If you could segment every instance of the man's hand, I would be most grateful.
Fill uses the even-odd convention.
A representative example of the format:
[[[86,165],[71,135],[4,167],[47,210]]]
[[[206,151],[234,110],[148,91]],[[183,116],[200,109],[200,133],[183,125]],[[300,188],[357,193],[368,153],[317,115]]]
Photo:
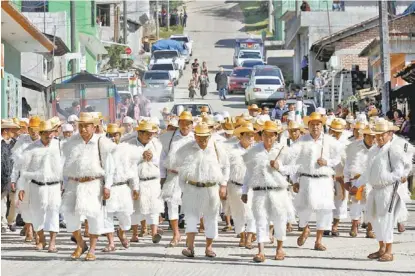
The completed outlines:
[[[247,194],[243,194],[241,197],[242,202],[246,204],[248,200],[248,195]]]
[[[296,193],[300,192],[299,191],[299,183],[295,183],[294,185],[293,183],[293,191]]]
[[[16,192],[16,183],[12,182],[10,185],[11,189],[11,192]]]
[[[325,159],[321,158],[320,157],[317,161],[318,165],[323,166],[327,166],[327,161]]]
[[[134,190],[133,193],[133,200],[138,200],[139,198],[139,192],[136,190]]]
[[[18,194],[18,199],[21,201],[23,201],[25,193],[25,191],[24,190],[20,190]]]
[[[153,156],[152,152],[149,150],[148,150],[144,152],[143,155],[143,159],[148,162],[152,160]]]
[[[407,182],[407,178],[406,177],[402,177],[401,179],[401,183],[403,183]]]
[[[219,193],[219,197],[220,195],[221,200],[226,200],[227,196],[227,186],[221,185],[220,188]]]
[[[110,190],[108,188],[104,188],[103,195],[104,200],[108,200],[110,197]]]
[[[354,186],[350,188],[349,192],[351,195],[355,195],[358,191],[358,187]]]
[[[277,169],[275,170],[279,170],[279,166],[278,162],[274,161],[276,160],[272,160],[271,159],[270,164],[271,167]]]
[[[351,182],[346,182],[344,185],[345,190],[350,191],[351,185],[352,187]]]

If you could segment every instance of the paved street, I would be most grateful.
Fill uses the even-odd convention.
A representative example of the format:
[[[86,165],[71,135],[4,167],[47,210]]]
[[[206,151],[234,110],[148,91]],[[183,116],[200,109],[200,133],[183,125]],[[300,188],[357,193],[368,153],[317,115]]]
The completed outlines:
[[[188,93],[187,86],[191,77],[191,71],[190,66],[194,58],[198,58],[200,65],[206,60],[209,70],[210,86],[208,89],[208,94],[204,101],[212,106],[214,111],[229,111],[231,115],[238,115],[246,110],[243,94],[229,95],[226,101],[220,101],[216,89],[214,78],[219,66],[223,66],[226,69],[233,69],[232,65],[234,49],[234,39],[248,36],[239,30],[243,30],[243,16],[237,4],[218,1],[207,2],[201,1],[192,1],[187,4],[187,10],[189,15],[188,26],[184,31],[194,40],[193,49],[194,53],[192,59],[178,85],[175,97],[175,103],[179,102],[188,101]],[[160,116],[160,110],[165,106],[170,106],[173,104],[166,102],[160,103],[152,103],[152,116]],[[200,95],[195,97],[195,101],[201,101]]]

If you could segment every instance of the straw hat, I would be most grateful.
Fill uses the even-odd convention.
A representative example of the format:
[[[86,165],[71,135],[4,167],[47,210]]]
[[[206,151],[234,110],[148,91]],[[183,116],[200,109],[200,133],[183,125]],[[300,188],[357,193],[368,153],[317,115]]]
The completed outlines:
[[[368,117],[377,116],[379,115],[379,113],[377,109],[378,108],[375,108],[371,109],[368,113]]]
[[[61,122],[60,118],[56,116],[53,117],[49,119],[52,124],[54,128],[56,128],[60,127],[63,123],[64,122]]]
[[[225,133],[229,135],[232,135],[233,134],[235,129],[234,124],[230,122],[227,122],[223,124],[222,127]]]
[[[233,133],[236,137],[240,137],[241,133],[247,133],[245,132],[251,133],[255,133],[255,131],[252,123],[248,122],[246,122],[239,127],[235,129]]]
[[[20,120],[17,118],[13,118],[12,121],[16,124],[20,126]]]
[[[396,131],[400,129],[398,127],[393,125],[393,123],[389,122],[383,118],[381,118],[377,120],[371,130],[376,134],[380,134],[391,131]]]
[[[154,127],[155,125],[149,121],[143,120],[139,123],[139,124],[135,129],[135,130],[140,131],[153,132],[151,133],[157,132],[157,128]]]
[[[372,136],[376,135],[376,134],[368,124],[363,130],[362,133],[365,135],[372,135]]]
[[[263,131],[268,132],[273,132],[278,133],[282,131],[282,128],[275,123],[276,122],[271,121],[267,121],[264,123],[263,130]]]
[[[335,118],[331,123],[329,129],[336,132],[343,132],[345,128],[345,124],[344,120],[343,120],[339,118]]]
[[[169,120],[168,125],[168,126],[172,126],[177,128],[178,126],[179,128],[178,124],[178,120],[175,118],[173,118]]]
[[[200,108],[200,112],[204,112],[209,113],[209,107],[207,106],[203,106]]]
[[[106,132],[110,134],[119,133],[121,134],[123,131],[118,125],[119,124],[114,124],[112,123],[107,125],[107,129]]]
[[[92,113],[85,112],[81,112],[78,120],[76,121],[79,123],[91,123],[95,124],[95,119]]]
[[[215,126],[216,123],[214,119],[210,116],[203,116],[202,118],[202,122],[206,123],[209,127]]]
[[[241,116],[238,116],[242,118],[246,121],[250,121],[253,117],[251,115],[250,116],[248,112],[243,113]]]
[[[94,118],[103,119],[102,112],[90,112]]]
[[[362,130],[366,128],[368,124],[366,122],[358,121],[356,122],[352,125],[353,130],[354,129],[360,129]]]
[[[295,121],[290,121],[288,124],[288,130],[294,130],[299,129],[300,131],[304,131],[304,129],[303,125]]]
[[[235,126],[236,128],[243,124],[244,123],[249,121],[250,120],[246,120],[240,117],[236,119]]]
[[[257,112],[261,111],[261,107],[260,109],[257,104],[253,104],[250,106],[248,106],[248,110],[253,111],[259,111]]]
[[[311,116],[304,116],[303,120],[305,125],[308,125],[310,121],[318,121],[322,123],[323,124],[325,124],[327,117],[326,117],[321,114],[317,112],[313,112],[309,115]]]
[[[26,121],[22,120],[20,120],[19,125],[21,127],[28,127],[28,123]]]
[[[38,129],[40,125],[41,120],[40,117],[36,116],[34,116],[30,118],[29,123],[29,128],[33,128]]]
[[[53,121],[52,119],[48,119],[50,120],[42,121],[40,123],[39,128],[39,132],[48,132],[53,131],[56,127],[56,126]]]
[[[180,115],[179,117],[179,121],[182,120],[193,121],[193,117],[191,113],[187,111],[183,111]]]
[[[62,132],[73,132],[74,130],[73,126],[70,124],[63,124],[62,127]]]
[[[197,124],[195,128],[194,133],[197,136],[209,136],[211,135],[211,131],[206,123],[202,122],[198,124]]]
[[[14,119],[2,119],[1,122],[1,128],[4,129],[19,129],[20,127],[20,125],[15,123],[13,120]]]
[[[256,132],[261,131],[263,130],[264,126],[264,125],[266,121],[265,121],[261,119],[257,119],[254,123],[253,126]]]

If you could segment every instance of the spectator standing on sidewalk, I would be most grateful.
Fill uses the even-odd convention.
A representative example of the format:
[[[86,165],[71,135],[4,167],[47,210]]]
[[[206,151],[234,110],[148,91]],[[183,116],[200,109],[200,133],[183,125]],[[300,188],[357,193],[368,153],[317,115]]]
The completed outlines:
[[[324,91],[323,89],[326,84],[325,80],[324,79],[321,75],[321,73],[318,69],[318,71],[316,71],[316,77],[315,77],[313,82],[315,89],[315,101],[317,105],[317,107],[324,107]]]

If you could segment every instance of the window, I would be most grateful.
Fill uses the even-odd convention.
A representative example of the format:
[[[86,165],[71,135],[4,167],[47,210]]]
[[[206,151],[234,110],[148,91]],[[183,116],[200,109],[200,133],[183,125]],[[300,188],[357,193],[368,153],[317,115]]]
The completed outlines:
[[[281,83],[280,79],[276,78],[274,79],[256,79],[256,84],[259,85],[281,85]]]
[[[109,4],[98,4],[96,5],[97,9],[97,16],[96,21],[98,25],[105,26],[109,27],[111,25],[110,23],[111,9],[111,5]]]
[[[166,73],[162,72],[152,72],[150,71],[145,73],[144,78],[146,80],[169,80],[169,75],[166,71]]]
[[[48,1],[22,1],[21,6],[22,4],[22,8],[21,11],[24,12],[48,12]]]
[[[252,71],[252,69],[237,69],[233,71],[232,76],[234,77],[238,77],[245,78],[249,77]]]
[[[239,58],[240,56],[240,58],[251,59],[259,59],[261,58],[261,54],[258,52],[240,52]]]
[[[152,70],[158,70],[169,71],[173,71],[174,69],[173,64],[154,64],[151,69]]]

